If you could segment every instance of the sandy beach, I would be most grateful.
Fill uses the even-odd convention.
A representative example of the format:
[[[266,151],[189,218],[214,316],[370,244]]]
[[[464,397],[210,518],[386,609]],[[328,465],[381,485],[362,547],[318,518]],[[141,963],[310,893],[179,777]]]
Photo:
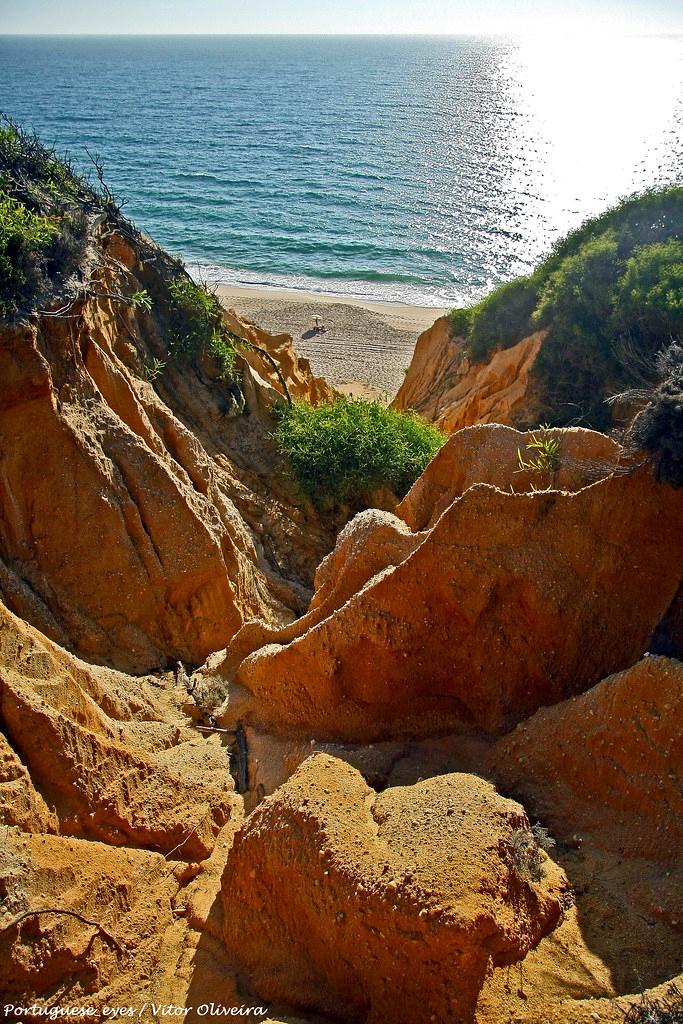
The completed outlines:
[[[217,290],[222,302],[243,317],[270,331],[288,333],[293,335],[297,351],[308,358],[315,373],[324,377],[343,393],[390,400],[398,389],[411,359],[417,336],[446,311],[441,308],[412,306],[327,296],[307,292],[219,285]],[[316,316],[325,330],[316,329]]]

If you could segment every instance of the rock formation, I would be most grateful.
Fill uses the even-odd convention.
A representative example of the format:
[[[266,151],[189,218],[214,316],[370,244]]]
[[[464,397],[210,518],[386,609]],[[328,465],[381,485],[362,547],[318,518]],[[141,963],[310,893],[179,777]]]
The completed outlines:
[[[602,681],[584,694],[537,713],[496,744],[491,753],[491,772],[506,792],[513,792],[531,812],[548,824],[555,835],[568,839],[578,832],[585,839],[627,857],[676,863],[683,847],[683,739],[680,728],[683,711],[683,662],[650,656],[622,672]]]
[[[413,408],[448,434],[475,423],[499,423],[521,427],[531,426],[538,421],[536,395],[530,372],[544,339],[544,332],[538,332],[508,348],[495,351],[485,363],[473,363],[469,357],[463,340],[452,336],[447,317],[441,317],[419,337],[405,378],[391,406],[398,410]]]
[[[194,729],[186,708],[188,695],[171,676],[138,678],[84,663],[0,606],[0,990],[4,999],[22,1002],[45,998],[50,1005],[118,1005],[145,993],[158,999],[186,998],[189,968],[181,971],[179,961],[186,938],[178,925],[190,887],[216,889],[206,858],[224,855],[225,845],[243,818],[242,801],[235,793],[226,751],[215,734],[207,737]]]
[[[352,742],[445,731],[502,733],[541,707],[581,691],[640,658],[679,587],[683,562],[683,538],[679,528],[683,493],[655,483],[648,466],[616,465],[614,445],[591,432],[560,432],[568,464],[556,477],[577,490],[515,490],[530,485],[520,473],[517,452],[530,438],[506,427],[492,426],[466,429],[453,436],[397,510],[418,533],[406,534],[406,522],[387,513],[349,525],[318,578],[319,592],[307,616],[281,631],[249,624],[236,637],[223,660],[215,659],[204,669],[236,683],[221,716],[232,727],[237,719],[278,732]]]
[[[0,606],[0,721],[3,733],[0,784],[0,807],[4,808],[5,822],[28,830],[99,839],[111,845],[146,846],[167,853],[183,841],[186,855],[201,860],[210,854],[219,831],[242,807],[235,797],[227,758],[220,744],[210,743],[193,729],[181,706],[189,699],[171,680],[138,679],[133,689],[130,678],[112,670],[88,666],[59,647]]]
[[[226,865],[222,890],[227,949],[248,974],[250,984],[269,1001],[320,1012],[345,1021],[470,1021],[484,977],[492,965],[511,964],[521,959],[561,918],[564,880],[560,871],[546,858],[542,877],[534,883],[518,874],[509,844],[514,832],[528,825],[523,809],[474,776],[450,775],[375,795],[352,767],[320,753],[307,760],[292,778],[254,812],[236,836]]]
[[[89,659],[139,673],[180,658],[195,665],[227,642],[245,620],[257,615],[273,623],[288,621],[306,603],[312,570],[331,544],[331,534],[287,487],[268,436],[274,427],[266,412],[279,385],[270,365],[255,351],[248,356],[259,372],[243,361],[241,392],[207,367],[197,376],[167,356],[159,322],[153,314],[118,301],[114,296],[148,288],[162,308],[165,292],[159,276],[124,237],[111,233],[98,243],[107,269],[97,294],[73,303],[68,316],[40,315],[27,324],[0,328],[0,592],[11,608],[59,642]],[[227,314],[230,328],[262,348],[268,345],[288,376],[292,393],[324,398],[326,388],[294,354],[287,336],[272,338]],[[151,383],[149,377],[157,359],[163,368]]]

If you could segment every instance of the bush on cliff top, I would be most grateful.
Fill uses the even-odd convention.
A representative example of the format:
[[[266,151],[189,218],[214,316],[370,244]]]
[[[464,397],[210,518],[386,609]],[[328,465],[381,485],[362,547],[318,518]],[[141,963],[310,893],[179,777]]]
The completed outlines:
[[[36,266],[48,259],[51,250],[59,234],[57,224],[49,218],[33,213],[23,204],[12,198],[0,186],[0,315],[7,318],[14,314],[37,288]]]
[[[444,434],[412,412],[397,412],[377,402],[340,398],[332,402],[313,406],[304,402],[295,402],[291,408],[280,410],[276,438],[278,448],[288,461],[294,478],[304,493],[316,503],[338,503],[365,504],[376,487],[387,486],[400,498],[406,493],[445,441]]]
[[[57,284],[65,280],[78,266],[84,251],[86,236],[86,209],[102,209],[111,200],[77,175],[68,161],[57,157],[54,151],[40,143],[36,136],[21,129],[7,118],[0,118],[0,316],[10,319],[30,311],[50,296]]]
[[[683,187],[673,187],[631,198],[598,218],[593,218],[559,242],[533,274],[503,285],[472,308],[452,310],[449,316],[452,333],[465,337],[472,360],[485,361],[495,349],[513,346],[534,330],[545,329],[549,333],[533,368],[543,406],[543,416],[554,425],[577,423],[602,429],[610,425],[611,413],[604,401],[608,394],[629,384],[630,361],[653,361],[658,351],[674,339],[683,337]]]

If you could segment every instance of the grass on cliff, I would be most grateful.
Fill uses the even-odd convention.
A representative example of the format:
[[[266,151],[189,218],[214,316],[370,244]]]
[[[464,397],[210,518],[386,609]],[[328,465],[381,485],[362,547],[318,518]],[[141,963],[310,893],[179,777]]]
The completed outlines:
[[[0,118],[0,317],[13,319],[36,308],[79,266],[86,244],[88,210],[101,209],[111,203],[111,197],[96,189],[74,170],[68,160],[59,158],[52,149],[43,145],[36,136],[23,130],[9,119]]]
[[[332,402],[313,406],[305,402],[295,402],[290,409],[280,409],[275,437],[279,450],[289,463],[294,478],[303,492],[317,504],[367,504],[373,491],[384,485],[399,497],[404,496],[446,440],[443,434],[416,414],[391,410],[380,403],[356,399],[339,398]]]
[[[494,350],[511,347],[535,330],[544,329],[549,333],[533,368],[543,403],[543,416],[554,425],[577,423],[605,430],[611,423],[611,409],[604,403],[609,391],[628,386],[633,364],[653,363],[657,352],[673,340],[683,338],[683,187],[672,187],[628,199],[602,216],[591,219],[556,245],[546,260],[530,275],[503,285],[472,308],[451,310],[449,318],[452,334],[464,337],[471,358],[477,363],[486,360]]]

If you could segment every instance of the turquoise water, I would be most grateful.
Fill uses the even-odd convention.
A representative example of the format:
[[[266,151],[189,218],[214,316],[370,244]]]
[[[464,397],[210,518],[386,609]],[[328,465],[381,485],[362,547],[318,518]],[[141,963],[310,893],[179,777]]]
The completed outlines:
[[[529,269],[560,234],[637,188],[683,178],[683,38],[531,41],[422,37],[272,37],[4,38],[0,38],[0,110],[29,125],[84,166],[88,150],[102,154],[109,182],[127,201],[125,209],[141,228],[216,281],[293,287],[427,305],[450,305],[474,299],[494,285]]]

